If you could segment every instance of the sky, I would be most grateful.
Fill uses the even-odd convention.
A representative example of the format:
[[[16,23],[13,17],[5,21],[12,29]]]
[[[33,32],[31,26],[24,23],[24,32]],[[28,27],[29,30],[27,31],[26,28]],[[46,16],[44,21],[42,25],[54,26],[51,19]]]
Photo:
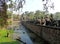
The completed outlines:
[[[24,6],[23,5],[23,9],[22,12],[29,11],[34,11],[39,10],[43,10],[43,4],[42,0],[26,0],[26,2]],[[59,3],[60,5],[60,0],[52,0],[53,3],[54,1],[54,6],[55,6],[53,11],[53,9],[49,9],[50,14],[51,13],[60,12],[60,7]],[[19,11],[19,13],[20,13],[20,12]]]
[[[39,10],[43,10],[43,5],[41,4],[43,4],[42,0],[26,0],[26,4],[24,5],[23,12],[28,11],[34,11]],[[60,0],[52,0],[53,3],[54,1],[54,6],[55,6],[53,11],[53,9],[49,9],[50,14],[51,13],[60,12],[60,7],[59,3],[60,5]]]

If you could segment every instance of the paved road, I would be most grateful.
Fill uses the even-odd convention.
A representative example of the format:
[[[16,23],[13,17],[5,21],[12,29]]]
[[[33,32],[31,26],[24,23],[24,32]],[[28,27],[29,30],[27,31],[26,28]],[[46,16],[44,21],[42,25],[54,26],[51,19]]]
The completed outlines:
[[[15,32],[13,36],[16,38],[17,36],[20,37],[23,42],[26,42],[26,44],[33,44],[33,43],[27,33],[25,29],[21,24],[19,27],[15,28],[15,31],[13,32]]]

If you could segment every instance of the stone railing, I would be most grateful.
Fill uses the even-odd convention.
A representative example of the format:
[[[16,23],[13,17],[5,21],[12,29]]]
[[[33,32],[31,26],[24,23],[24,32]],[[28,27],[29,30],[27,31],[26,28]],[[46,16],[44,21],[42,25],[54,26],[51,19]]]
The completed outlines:
[[[29,23],[23,22],[22,23],[23,25],[35,33],[39,36],[43,38],[44,40],[49,41],[50,44],[60,44],[60,27],[56,27],[48,26],[42,26]]]

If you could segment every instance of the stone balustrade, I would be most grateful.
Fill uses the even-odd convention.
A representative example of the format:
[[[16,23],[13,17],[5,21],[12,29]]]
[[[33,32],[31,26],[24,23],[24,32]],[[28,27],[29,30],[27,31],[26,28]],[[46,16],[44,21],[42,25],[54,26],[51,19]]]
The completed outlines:
[[[22,22],[23,25],[35,33],[39,36],[43,38],[44,40],[49,41],[50,44],[60,44],[60,27],[47,26],[45,26],[37,25],[25,22]]]

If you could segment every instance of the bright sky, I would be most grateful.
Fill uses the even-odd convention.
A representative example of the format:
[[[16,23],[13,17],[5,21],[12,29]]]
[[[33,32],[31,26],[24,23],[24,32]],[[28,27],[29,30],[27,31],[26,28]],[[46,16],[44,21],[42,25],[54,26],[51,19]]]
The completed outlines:
[[[34,11],[39,10],[43,10],[43,8],[42,1],[40,0],[26,0],[26,4],[24,5],[23,12],[28,11]]]
[[[26,2],[23,8],[23,12],[28,11],[34,11],[39,10],[43,10],[43,6],[42,3],[43,5],[42,0],[26,0]],[[51,13],[60,12],[60,7],[59,3],[60,5],[60,0],[52,0],[54,3],[54,7],[55,5],[54,10],[50,9],[49,12]]]
[[[26,4],[24,5],[23,12],[26,11],[34,11],[39,10],[43,10],[43,6],[42,3],[43,5],[42,0],[26,0]],[[55,10],[51,10],[50,8],[50,10],[51,13],[58,12],[56,11],[60,12],[60,7],[59,3],[60,5],[60,0],[51,0],[54,2]]]

